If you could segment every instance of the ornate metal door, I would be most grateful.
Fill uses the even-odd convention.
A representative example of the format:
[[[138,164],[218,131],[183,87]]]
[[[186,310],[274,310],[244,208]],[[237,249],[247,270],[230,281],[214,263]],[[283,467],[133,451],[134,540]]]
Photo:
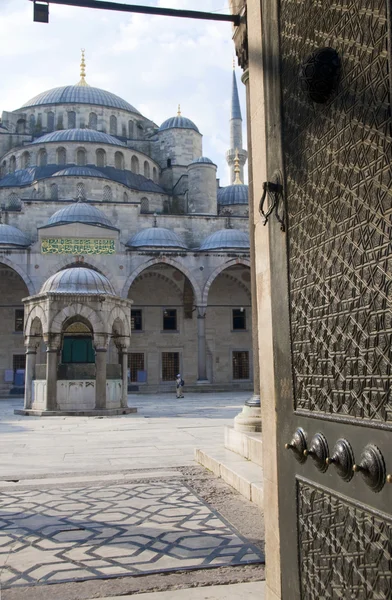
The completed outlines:
[[[389,0],[262,0],[267,119],[268,180],[282,185],[284,195],[269,193],[269,202],[279,199],[278,213],[285,222],[285,232],[273,213],[269,218],[275,366],[277,371],[279,503],[283,600],[323,600],[330,599],[383,600],[392,599],[392,295],[391,242],[392,210],[390,36]],[[316,50],[333,47],[336,53]]]

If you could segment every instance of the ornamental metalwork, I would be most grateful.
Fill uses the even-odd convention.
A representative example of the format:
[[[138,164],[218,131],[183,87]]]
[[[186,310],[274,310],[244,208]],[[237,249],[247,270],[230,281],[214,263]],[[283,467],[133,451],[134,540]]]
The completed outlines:
[[[392,522],[388,516],[380,513],[376,514],[367,510],[360,505],[356,505],[347,499],[315,487],[307,482],[298,481],[299,533],[298,545],[300,551],[301,595],[302,600],[336,600],[344,598],[355,598],[363,600],[389,600],[392,596]]]
[[[84,255],[115,254],[115,240],[107,239],[87,239],[65,238],[48,238],[43,240],[42,239],[41,250],[42,254],[61,254]]]
[[[289,254],[291,318],[295,409],[375,421],[392,425],[392,330],[391,307],[392,272],[390,243],[392,210],[392,186],[390,88],[388,65],[388,33],[387,0],[355,0],[346,11],[346,2],[325,3],[312,0],[281,0],[280,5],[284,151],[290,246]],[[342,71],[338,89],[331,102],[321,106],[309,103],[299,84],[298,67],[314,50],[333,44],[342,61]]]

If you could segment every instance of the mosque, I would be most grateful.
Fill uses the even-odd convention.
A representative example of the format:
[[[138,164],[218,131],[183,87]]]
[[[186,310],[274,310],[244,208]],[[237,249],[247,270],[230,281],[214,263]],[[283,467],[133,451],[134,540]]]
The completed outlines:
[[[230,146],[226,156],[230,168],[231,186],[220,187],[215,162],[203,155],[202,136],[196,124],[179,112],[158,126],[119,96],[87,84],[84,52],[79,83],[42,92],[14,111],[3,111],[0,126],[0,319],[0,393],[11,393],[26,384],[25,408],[46,410],[58,408],[126,407],[126,389],[152,392],[173,391],[175,377],[180,371],[188,389],[252,389],[251,299],[248,218],[248,187],[244,183],[243,172],[248,153],[242,148],[242,121],[236,78],[233,70]],[[96,390],[87,390],[93,372],[97,374]],[[79,387],[62,389],[65,379],[78,383]]]

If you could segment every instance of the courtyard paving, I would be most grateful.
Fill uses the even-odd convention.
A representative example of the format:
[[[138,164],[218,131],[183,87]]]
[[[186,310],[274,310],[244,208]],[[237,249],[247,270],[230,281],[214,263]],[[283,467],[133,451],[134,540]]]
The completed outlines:
[[[224,425],[230,425],[250,393],[237,393],[189,394],[182,402],[169,395],[129,395],[129,405],[138,407],[138,414],[106,418],[68,417],[23,417],[14,415],[13,410],[21,405],[21,399],[0,400],[0,587],[2,600],[25,598],[83,598],[98,597],[92,584],[103,581],[143,577],[140,592],[159,589],[155,584],[148,587],[148,578],[161,573],[202,572],[206,569],[233,568],[238,581],[243,581],[238,567],[248,569],[264,562],[260,546],[241,532],[211,505],[208,488],[204,498],[183,474],[195,468],[194,447],[213,448],[222,446]],[[124,584],[105,588],[111,592],[98,595],[107,596],[129,592]],[[90,587],[70,593],[71,581]],[[235,498],[238,513],[244,500]],[[212,480],[203,485],[213,487],[214,476],[206,474]],[[251,570],[247,576],[249,581],[255,580]],[[140,589],[133,584],[132,593]]]

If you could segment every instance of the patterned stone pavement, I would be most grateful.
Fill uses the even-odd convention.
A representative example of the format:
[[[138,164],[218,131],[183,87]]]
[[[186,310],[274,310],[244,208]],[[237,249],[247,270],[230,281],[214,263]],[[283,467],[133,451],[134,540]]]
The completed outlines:
[[[0,581],[2,589],[19,586],[145,574],[165,571],[235,565],[263,562],[263,557],[258,549],[244,539],[218,514],[213,511],[186,486],[178,481],[123,483],[114,485],[47,489],[3,490],[0,497]]]

